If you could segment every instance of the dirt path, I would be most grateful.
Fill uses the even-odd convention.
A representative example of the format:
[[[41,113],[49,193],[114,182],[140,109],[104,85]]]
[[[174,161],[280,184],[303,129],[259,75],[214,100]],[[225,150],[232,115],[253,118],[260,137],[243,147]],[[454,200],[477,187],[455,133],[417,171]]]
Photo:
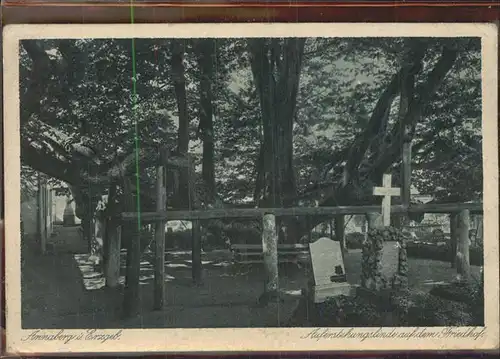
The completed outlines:
[[[301,288],[306,286],[307,277],[303,270],[280,270],[280,287],[289,293],[284,302],[259,309],[255,304],[263,289],[263,270],[257,269],[249,273],[233,273],[229,266],[229,254],[222,251],[203,253],[204,283],[195,287],[191,281],[191,268],[190,253],[181,251],[168,255],[166,265],[166,309],[162,312],[152,312],[153,302],[153,266],[144,258],[142,262],[141,273],[141,291],[140,306],[142,314],[133,319],[123,320],[121,311],[123,300],[122,289],[106,289],[101,273],[95,273],[93,266],[86,262],[87,245],[80,237],[75,227],[57,227],[58,234],[50,241],[51,250],[45,255],[38,254],[29,243],[22,249],[22,314],[24,328],[143,328],[164,327],[169,328],[234,327],[278,327],[290,317],[298,302]],[[434,283],[453,280],[454,272],[449,263],[409,258],[410,286],[429,291]],[[344,257],[348,281],[353,284],[359,283],[361,268],[361,251],[351,251]]]
[[[83,284],[81,272],[74,259],[74,254],[86,251],[86,244],[81,240],[75,227],[59,227],[55,230],[60,233],[49,242],[52,249],[44,255],[38,254],[34,245],[27,245],[22,247],[22,274],[21,278],[22,296],[22,322],[24,328],[54,328],[65,327],[70,324],[74,327],[87,326],[91,323],[99,324],[108,321],[115,313],[118,308],[120,293],[109,289],[94,292],[86,290]]]
[[[86,244],[80,239],[76,229],[60,227],[58,235],[51,239],[51,249],[46,255],[40,255],[29,245],[23,248],[22,290],[23,328],[47,328],[172,327],[184,328],[209,327],[277,327],[291,315],[298,302],[297,292],[303,287],[303,279],[292,276],[281,278],[281,288],[288,289],[290,294],[283,303],[258,309],[255,304],[263,288],[262,273],[258,272],[237,274],[228,272],[226,267],[220,264],[227,260],[227,256],[205,254],[204,283],[198,287],[191,284],[191,267],[188,253],[179,253],[171,256],[167,262],[166,309],[162,312],[153,312],[152,265],[143,259],[141,271],[141,292],[140,305],[142,314],[133,319],[123,320],[121,311],[123,296],[121,289],[114,290],[104,287],[99,273],[92,272],[86,260]],[[214,256],[220,257],[222,261],[215,260]]]

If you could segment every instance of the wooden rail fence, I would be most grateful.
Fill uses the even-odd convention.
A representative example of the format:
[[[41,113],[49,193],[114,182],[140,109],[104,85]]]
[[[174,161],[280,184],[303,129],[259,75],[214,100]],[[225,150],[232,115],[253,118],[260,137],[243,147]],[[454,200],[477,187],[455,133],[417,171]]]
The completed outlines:
[[[167,211],[159,205],[157,212],[138,213],[128,212],[121,215],[121,223],[125,224],[138,221],[139,215],[141,224],[155,223],[156,232],[155,257],[155,296],[154,307],[158,310],[163,309],[165,292],[165,261],[164,257],[165,243],[165,225],[168,220],[185,220],[193,222],[192,247],[192,276],[195,283],[202,281],[201,239],[199,232],[200,221],[211,219],[246,218],[267,218],[263,222],[263,252],[264,264],[271,275],[268,276],[265,288],[272,288],[277,278],[277,232],[268,226],[275,228],[275,216],[339,216],[359,214],[380,213],[381,206],[360,206],[277,208],[229,209],[219,209],[184,211]],[[396,213],[437,213],[450,214],[453,258],[457,251],[463,254],[466,263],[468,263],[469,251],[469,214],[481,214],[483,210],[481,203],[460,203],[458,204],[421,204],[408,206],[396,205],[391,206],[391,212]],[[130,316],[137,313],[139,300],[139,281],[131,281],[127,277],[124,303],[125,315]],[[119,251],[120,245],[113,244],[107,247],[114,252],[108,254],[109,264],[114,266],[119,265]],[[127,260],[127,265],[132,267],[127,273],[140,272],[140,255],[126,254],[136,261]],[[115,268],[107,268],[106,274],[110,283],[118,284],[117,276],[120,271]],[[165,193],[159,184],[157,188],[158,196],[162,198],[161,203],[165,203]],[[111,239],[120,244],[121,232],[119,228]],[[453,266],[454,260],[450,258]],[[160,181],[163,176],[159,175]],[[469,270],[467,265],[465,270]]]

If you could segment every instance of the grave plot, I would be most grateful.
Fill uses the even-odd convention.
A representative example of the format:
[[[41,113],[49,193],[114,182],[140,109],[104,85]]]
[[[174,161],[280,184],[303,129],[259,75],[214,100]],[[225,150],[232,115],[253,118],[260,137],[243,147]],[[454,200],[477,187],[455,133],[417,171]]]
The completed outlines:
[[[452,301],[431,291],[438,282],[449,283],[455,277],[451,273],[445,274],[436,281],[431,273],[427,283],[420,283],[409,277],[410,272],[406,240],[399,229],[391,226],[380,226],[371,220],[367,239],[363,243],[359,264],[359,275],[353,280],[346,268],[345,259],[340,243],[327,238],[321,238],[309,245],[311,260],[311,280],[305,287],[297,307],[284,326],[315,326],[319,325],[344,326],[369,326],[460,325],[480,324],[481,320],[478,313],[481,304],[477,302]],[[278,268],[278,249],[274,215],[265,213],[269,211],[281,214],[313,213],[318,214],[339,211],[355,213],[376,212],[378,208],[364,207],[281,209],[258,209],[234,211],[230,214],[225,211],[224,216],[265,216],[264,229],[262,237],[262,263],[264,270],[259,280],[264,290],[257,302],[258,307],[264,308],[279,307],[283,302],[285,289]],[[203,263],[201,254],[198,258],[191,253],[192,260],[199,258],[198,268],[191,265],[191,269],[202,268],[202,277],[209,286],[211,278],[204,273],[211,265]],[[433,209],[445,211],[461,211],[462,224],[466,222],[468,212],[458,207],[446,206]],[[469,277],[470,269],[466,258],[464,264],[460,268],[462,278]],[[405,211],[404,207],[390,206],[388,211],[383,213],[382,223],[389,222],[383,216],[389,216],[392,210]],[[255,299],[257,293],[263,290],[257,290],[252,293],[246,292],[246,306]],[[207,216],[207,214],[187,212],[181,215],[191,218],[195,216]],[[423,265],[417,263],[414,273],[423,272]],[[461,240],[458,253],[463,253],[466,245]],[[417,315],[418,309],[423,309],[423,315]],[[427,273],[432,270],[432,265],[427,265]],[[478,292],[473,285],[469,285],[472,291]],[[232,304],[238,303],[237,299],[232,299]],[[238,287],[233,281],[233,289]],[[421,290],[426,285],[430,288]]]
[[[327,273],[331,273],[331,265],[336,262],[333,257],[336,250],[330,246],[330,253],[325,254],[323,250],[327,251],[327,239],[320,242],[316,247],[324,249],[316,253],[315,245],[311,245],[312,262],[315,275],[313,289],[324,288],[322,295],[302,300],[288,325],[312,327],[337,326],[341,327],[358,326],[366,327],[373,326],[467,326],[484,324],[484,315],[483,281],[482,277],[474,281],[468,257],[462,253],[468,253],[468,210],[461,211],[459,217],[461,226],[458,231],[461,239],[458,246],[457,258],[458,276],[449,276],[448,281],[427,283],[431,287],[426,291],[409,285],[409,265],[406,238],[399,229],[390,226],[391,207],[387,197],[397,192],[386,190],[390,185],[390,175],[384,178],[385,190],[375,189],[374,193],[386,195],[382,213],[384,226],[377,228],[373,222],[362,247],[360,284],[353,290],[342,292],[332,283],[325,279]],[[327,261],[323,259],[329,257]]]
[[[392,258],[387,264],[383,262],[384,255],[380,255],[378,270],[368,274],[372,284],[377,282],[374,278],[385,278],[379,282],[381,288],[365,288],[361,284],[363,261],[361,253],[349,253],[344,257],[348,264],[346,270],[352,289],[350,293],[340,294],[331,289],[318,304],[303,298],[287,326],[319,326],[323,327],[334,326],[344,327],[357,326],[431,326],[454,325],[482,325],[483,321],[482,291],[480,285],[475,285],[475,278],[469,284],[454,283],[456,271],[446,263],[408,258],[407,262],[408,270],[408,288],[401,288],[401,282],[391,281],[390,278],[402,279],[398,275],[399,257],[396,264]],[[393,251],[397,249],[392,242],[384,244],[383,250]],[[364,263],[364,267],[373,268],[373,263],[371,259]],[[473,277],[479,279],[479,270],[473,267]],[[331,267],[326,265],[325,270]]]

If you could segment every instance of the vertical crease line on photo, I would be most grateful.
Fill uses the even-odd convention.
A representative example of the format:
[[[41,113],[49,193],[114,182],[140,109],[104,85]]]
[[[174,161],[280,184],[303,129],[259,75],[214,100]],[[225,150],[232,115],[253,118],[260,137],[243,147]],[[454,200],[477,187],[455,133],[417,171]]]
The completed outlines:
[[[136,195],[137,229],[137,236],[136,240],[140,242],[141,238],[141,225],[140,192],[139,156],[139,133],[136,110],[137,98],[137,84],[136,86],[137,78],[136,60],[135,45],[135,37],[132,35],[131,44],[132,66],[132,112],[134,127],[135,162]],[[134,0],[130,0],[130,18],[131,24],[134,24]],[[142,314],[140,315],[141,327],[144,326]]]

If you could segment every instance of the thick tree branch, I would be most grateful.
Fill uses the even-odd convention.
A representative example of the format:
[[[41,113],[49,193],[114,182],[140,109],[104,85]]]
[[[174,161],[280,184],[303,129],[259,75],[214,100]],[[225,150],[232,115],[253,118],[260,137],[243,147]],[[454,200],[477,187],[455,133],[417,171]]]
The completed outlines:
[[[386,117],[387,111],[400,90],[400,78],[402,75],[403,70],[401,70],[395,75],[394,75],[391,81],[380,97],[373,111],[368,124],[366,128],[360,136],[356,139],[354,144],[351,148],[347,163],[345,168],[346,182],[349,182],[354,176],[354,175],[362,161],[372,141],[379,134],[379,129],[383,124],[383,122]]]
[[[453,66],[458,55],[458,51],[455,49],[444,48],[442,55],[428,76],[426,81],[417,89],[418,96],[410,102],[406,115],[402,118],[404,128],[410,128],[407,135],[411,138],[413,137],[414,128],[420,119],[423,110],[437,90]],[[391,143],[383,154],[375,162],[372,169],[370,178],[374,179],[380,177],[382,173],[400,158],[400,144],[402,140],[401,126],[397,123],[392,132]]]
[[[421,62],[427,49],[419,42],[417,42],[412,45],[411,57],[408,61],[393,77],[388,85],[379,98],[370,118],[369,122],[366,128],[356,141],[351,150],[345,170],[345,183],[350,182],[353,178],[367,151],[373,142],[381,136],[380,129],[387,125],[389,112],[393,102],[396,97],[401,91],[404,79],[411,73],[413,74],[419,71],[421,66]]]
[[[91,184],[98,185],[110,185],[110,183],[130,174],[135,170],[136,163],[140,164],[141,169],[149,168],[159,165],[161,161],[161,157],[157,148],[142,148],[133,151],[120,159],[114,164],[105,164],[96,168],[97,176],[86,172],[81,173],[82,180]],[[170,168],[190,168],[191,162],[189,156],[170,154],[163,164]]]
[[[40,172],[52,177],[68,183],[77,183],[79,180],[79,176],[77,168],[70,162],[57,157],[53,150],[46,145],[39,143],[32,142],[22,139],[21,142],[21,157],[23,164],[27,165]]]
[[[74,185],[83,183],[95,185],[108,185],[133,171],[138,160],[142,169],[157,165],[161,162],[171,168],[189,168],[192,161],[189,157],[175,154],[170,154],[161,157],[157,148],[142,148],[137,151],[133,151],[110,163],[96,165],[93,158],[60,151],[67,146],[59,143],[53,138],[56,132],[62,143],[66,138],[46,124],[38,122],[44,131],[39,133],[36,138],[23,138],[21,142],[22,159],[24,164],[50,176]]]
[[[367,188],[383,174],[390,166],[398,161],[401,155],[400,148],[402,139],[401,126],[397,122],[390,136],[390,143],[377,159],[368,162],[372,163],[371,168],[363,178],[358,178],[358,181],[350,181],[334,184],[329,188],[322,188],[317,191],[319,206],[351,204],[366,204],[370,202],[370,196],[368,196]],[[403,120],[405,127],[410,126],[414,129],[421,116],[421,112],[431,99],[453,66],[457,57],[457,49],[445,48],[440,58],[422,85],[417,88],[417,96],[410,100],[405,114],[399,118]],[[393,98],[400,88],[402,71],[408,69],[402,69],[393,79],[382,95],[372,115],[367,129],[356,143],[352,152],[355,158],[351,160],[351,171],[355,171],[366,151],[367,147],[363,150],[364,146],[370,146],[370,131],[375,131],[380,126],[385,104],[386,106],[392,102]],[[308,229],[304,220],[298,220],[295,229],[303,231]],[[331,218],[325,216],[314,218],[312,226]]]

